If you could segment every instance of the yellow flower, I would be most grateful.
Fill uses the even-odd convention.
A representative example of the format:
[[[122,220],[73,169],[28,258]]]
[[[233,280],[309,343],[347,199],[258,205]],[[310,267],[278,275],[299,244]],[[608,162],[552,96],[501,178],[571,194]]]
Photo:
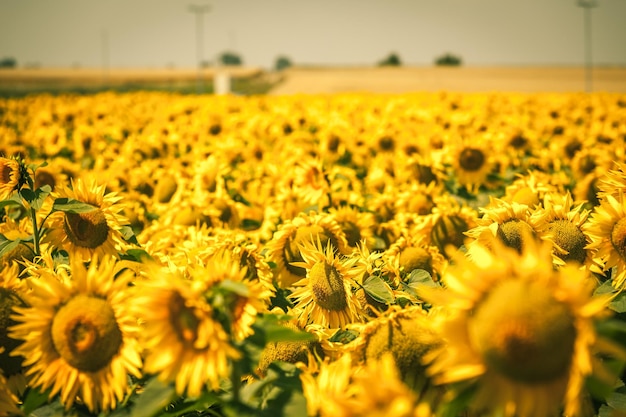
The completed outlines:
[[[602,265],[605,271],[615,267],[615,274],[611,276],[613,286],[618,289],[622,289],[626,281],[626,199],[621,192],[617,199],[609,194],[603,198],[600,205],[595,207],[587,222],[583,226],[583,231],[591,241],[585,248],[592,251],[593,258],[598,264]]]
[[[320,239],[323,244],[330,246],[342,253],[347,253],[349,249],[345,235],[337,221],[330,214],[312,212],[307,214],[302,213],[295,218],[280,225],[278,229],[266,246],[267,251],[266,255],[267,260],[277,264],[274,273],[275,279],[280,287],[286,288],[306,276],[306,270],[294,264],[303,260],[300,247],[305,241]]]
[[[7,381],[0,370],[0,416],[12,416],[23,415],[17,405],[19,400],[15,394],[9,390]],[[0,354],[2,354],[2,348],[0,348]]]
[[[429,371],[438,383],[447,384],[468,380],[478,388],[470,406],[479,413],[484,411],[519,417],[544,417],[554,415],[563,407],[566,415],[577,415],[580,410],[580,400],[584,392],[584,380],[594,372],[595,365],[592,353],[598,340],[594,326],[594,320],[604,314],[607,298],[591,296],[596,283],[585,271],[569,265],[555,271],[551,257],[552,247],[547,242],[538,247],[530,240],[521,253],[499,244],[490,249],[475,247],[472,260],[459,256],[444,275],[443,280],[446,289],[426,289],[421,293],[437,310],[437,325],[446,343],[434,356]]]
[[[28,307],[15,307],[16,313],[13,317],[17,324],[11,328],[10,336],[24,342],[14,350],[13,355],[23,355],[26,375],[32,385],[50,391],[50,399],[58,394],[66,409],[70,409],[75,402],[79,401],[85,404],[91,412],[113,410],[128,392],[128,375],[140,377],[141,360],[135,335],[137,331],[136,318],[128,311],[129,301],[129,283],[133,273],[125,272],[115,275],[115,259],[107,257],[100,261],[94,258],[87,270],[81,261],[71,261],[71,278],[63,268],[59,270],[59,278],[50,276],[45,279],[31,279],[29,283],[32,288],[24,297]]]
[[[432,213],[425,216],[420,221],[410,232],[420,234],[425,237],[424,244],[431,245],[437,247],[442,254],[447,257],[451,256],[451,251],[458,249],[464,244],[466,239],[465,232],[476,226],[477,218],[477,213],[471,207],[457,203],[451,196],[444,195],[436,200],[437,206],[433,209]]]
[[[239,354],[231,344],[227,333],[222,326],[214,317],[214,310],[205,297],[205,293],[210,284],[209,280],[189,280],[167,269],[154,266],[149,269],[147,279],[137,282],[137,295],[133,301],[133,307],[144,323],[141,334],[142,338],[142,345],[145,349],[144,372],[151,374],[157,374],[162,380],[175,382],[176,392],[181,395],[186,394],[191,397],[198,397],[207,383],[213,389],[218,388],[220,379],[229,375],[229,359],[237,358]]]
[[[347,258],[339,258],[331,244],[323,246],[318,235],[317,241],[305,240],[300,244],[300,252],[304,262],[292,263],[297,267],[303,268],[306,272],[306,277],[293,284],[295,288],[290,297],[294,303],[294,308],[297,312],[299,326],[304,327],[308,324],[312,323],[329,328],[340,328],[350,323],[363,321],[364,312],[354,292],[357,288],[356,281],[357,277],[363,273],[363,269],[357,265],[359,258],[355,257]]]
[[[66,250],[72,257],[76,256],[83,260],[88,261],[94,256],[105,256],[116,255],[126,246],[120,230],[122,226],[128,223],[126,218],[120,214],[124,206],[118,202],[122,199],[114,193],[105,193],[105,185],[98,185],[94,180],[78,180],[72,182],[72,188],[62,187],[54,194],[54,198],[68,198],[93,206],[93,210],[79,213],[56,211],[49,216],[49,229],[43,240],[58,248]]]
[[[388,354],[369,362],[363,366],[352,366],[350,355],[346,354],[332,362],[327,360],[321,363],[319,369],[305,370],[300,376],[307,401],[307,415],[323,417],[382,417],[387,416],[410,417],[429,417],[431,413],[428,404],[417,401],[417,397],[400,379],[392,357]]]
[[[551,241],[554,247],[553,258],[556,265],[562,265],[566,262],[576,262],[582,265],[590,266],[592,262],[591,252],[584,248],[589,243],[582,229],[589,215],[589,210],[583,209],[583,203],[575,205],[569,192],[564,195],[549,193],[544,197],[543,208],[535,211],[532,216],[542,239]]]
[[[476,141],[473,137],[472,140],[463,140],[454,146],[450,152],[452,165],[454,170],[454,174],[458,182],[467,187],[470,192],[476,192],[480,186],[487,185],[487,181],[488,175],[494,170],[494,162],[489,151],[489,141],[481,138]]]
[[[17,355],[11,356],[12,352],[21,342],[9,336],[9,328],[17,323],[11,317],[15,307],[24,306],[24,293],[26,290],[24,283],[19,277],[19,268],[17,263],[14,263],[10,266],[0,267],[0,374],[4,374],[7,380],[7,387],[14,393],[18,393],[23,392],[25,385],[22,371],[23,357]]]
[[[380,359],[386,354],[391,354],[400,379],[409,387],[418,392],[426,391],[432,383],[426,372],[426,364],[423,357],[443,343],[432,327],[431,319],[423,309],[418,306],[402,309],[393,305],[388,311],[359,328],[360,333],[357,339],[345,346],[344,350],[352,352],[354,358],[361,364]]]
[[[492,247],[496,240],[505,245],[521,252],[525,243],[525,239],[534,238],[538,235],[538,230],[527,205],[514,202],[509,203],[503,200],[497,199],[492,199],[489,208],[480,209],[483,213],[482,217],[477,221],[477,226],[464,233],[475,240],[469,243],[469,248],[477,244],[487,247]]]
[[[20,163],[15,159],[0,157],[0,201],[8,199],[17,189],[21,180]]]

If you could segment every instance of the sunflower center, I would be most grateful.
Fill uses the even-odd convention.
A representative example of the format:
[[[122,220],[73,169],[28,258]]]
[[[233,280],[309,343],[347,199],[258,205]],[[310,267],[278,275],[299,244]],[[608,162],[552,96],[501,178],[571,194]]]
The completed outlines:
[[[3,165],[1,166],[0,175],[0,179],[1,183],[6,184],[10,182],[11,178],[12,169],[11,166],[7,165]]]
[[[360,242],[361,238],[361,233],[359,227],[354,223],[350,221],[346,221],[344,222],[340,222],[340,225],[346,236],[347,241],[349,246],[354,247]]]
[[[554,243],[567,252],[567,254],[559,255],[564,261],[575,261],[579,263],[583,263],[586,257],[585,247],[587,242],[585,236],[579,228],[569,221],[561,218],[560,220],[556,220],[550,224],[549,230],[553,236]]]
[[[192,309],[185,305],[185,299],[179,294],[176,292],[170,300],[169,308],[171,312],[170,318],[171,324],[179,339],[182,343],[189,347],[193,347],[198,337],[198,331],[199,321]]]
[[[576,332],[573,318],[567,305],[555,300],[549,290],[541,283],[512,280],[503,283],[493,289],[480,304],[469,322],[469,334],[470,342],[483,358],[488,368],[520,383],[535,383],[548,382],[567,375],[574,351]]]
[[[92,296],[78,295],[72,299],[58,310],[52,322],[52,341],[57,352],[69,365],[83,372],[96,372],[106,367],[122,345],[122,335],[117,323],[113,309],[106,300]]]
[[[283,250],[287,269],[292,273],[301,277],[306,277],[306,270],[307,269],[291,265],[292,262],[302,262],[303,260],[301,255],[299,246],[307,241],[316,241],[318,236],[323,247],[330,243],[334,244],[331,238],[321,226],[317,225],[311,225],[298,228],[293,236],[287,242]]]
[[[511,248],[515,249],[521,254],[523,246],[525,236],[534,237],[534,232],[530,225],[524,221],[519,219],[511,219],[500,224],[496,235],[502,243]]]
[[[459,163],[462,168],[467,171],[476,171],[480,170],[483,166],[485,161],[485,155],[481,150],[473,148],[466,148],[461,151],[459,158]]]
[[[313,297],[318,305],[326,310],[337,311],[344,310],[347,306],[346,295],[343,278],[337,270],[331,265],[324,261],[320,261],[313,265],[309,272],[310,287],[312,292]]]
[[[77,246],[93,249],[98,247],[106,241],[109,230],[104,213],[99,208],[95,208],[94,210],[82,213],[65,213],[64,230],[70,241]]]
[[[50,172],[39,170],[37,170],[35,174],[35,179],[34,184],[37,189],[45,185],[49,185],[53,191],[54,190],[56,183],[54,176]]]
[[[614,248],[622,258],[622,259],[626,259],[626,216],[617,222],[613,227],[611,234],[611,242]]]
[[[419,269],[426,270],[431,276],[433,272],[432,267],[432,257],[425,249],[417,247],[408,247],[401,251],[399,261],[400,265],[404,270],[404,272],[409,273],[414,270]]]

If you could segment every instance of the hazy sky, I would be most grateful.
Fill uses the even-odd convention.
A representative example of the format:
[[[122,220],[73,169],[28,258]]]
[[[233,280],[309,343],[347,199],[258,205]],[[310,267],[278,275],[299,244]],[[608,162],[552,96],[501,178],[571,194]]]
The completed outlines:
[[[14,57],[20,66],[37,63],[43,66],[66,67],[72,66],[97,67],[108,61],[110,67],[193,67],[196,63],[196,16],[188,10],[190,4],[210,4],[211,11],[203,15],[203,57],[209,61],[225,50],[233,50],[241,55],[245,64],[271,68],[279,55],[286,55],[296,64],[372,65],[395,51],[406,65],[430,65],[436,56],[448,51],[460,55],[467,65],[581,65],[584,61],[584,13],[575,0],[207,0],[0,0],[0,57]],[[626,0],[600,0],[592,12],[592,33],[594,63],[626,65]]]

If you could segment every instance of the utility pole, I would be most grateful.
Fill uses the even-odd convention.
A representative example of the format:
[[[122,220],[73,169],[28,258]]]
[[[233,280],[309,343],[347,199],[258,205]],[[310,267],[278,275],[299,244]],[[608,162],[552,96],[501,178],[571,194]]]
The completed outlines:
[[[198,94],[201,93],[202,87],[202,77],[203,55],[202,53],[203,49],[203,15],[209,12],[211,8],[208,4],[200,5],[193,5],[189,5],[189,11],[195,14],[196,18],[196,43],[197,75],[197,90]]]
[[[585,83],[587,92],[593,92],[593,73],[592,75],[593,67],[592,44],[591,9],[597,6],[597,0],[578,0],[578,6],[582,7],[584,12],[584,32],[585,54]]]
[[[102,58],[102,81],[104,87],[108,87],[109,63],[109,46],[108,29],[101,29],[101,50]]]

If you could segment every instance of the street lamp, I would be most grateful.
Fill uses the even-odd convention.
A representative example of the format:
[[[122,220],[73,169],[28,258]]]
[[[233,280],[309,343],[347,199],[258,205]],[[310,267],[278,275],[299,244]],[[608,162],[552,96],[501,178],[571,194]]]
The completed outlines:
[[[198,69],[197,78],[197,92],[200,93],[202,85],[202,70],[203,58],[202,56],[203,46],[202,42],[203,38],[203,15],[209,12],[211,8],[208,4],[200,5],[189,5],[189,11],[196,15],[196,56]]]
[[[592,44],[591,21],[591,9],[597,6],[597,0],[578,0],[578,5],[584,9],[584,29],[585,33],[584,37],[585,47],[585,69],[586,91],[590,93],[593,89],[592,68],[593,70]]]

